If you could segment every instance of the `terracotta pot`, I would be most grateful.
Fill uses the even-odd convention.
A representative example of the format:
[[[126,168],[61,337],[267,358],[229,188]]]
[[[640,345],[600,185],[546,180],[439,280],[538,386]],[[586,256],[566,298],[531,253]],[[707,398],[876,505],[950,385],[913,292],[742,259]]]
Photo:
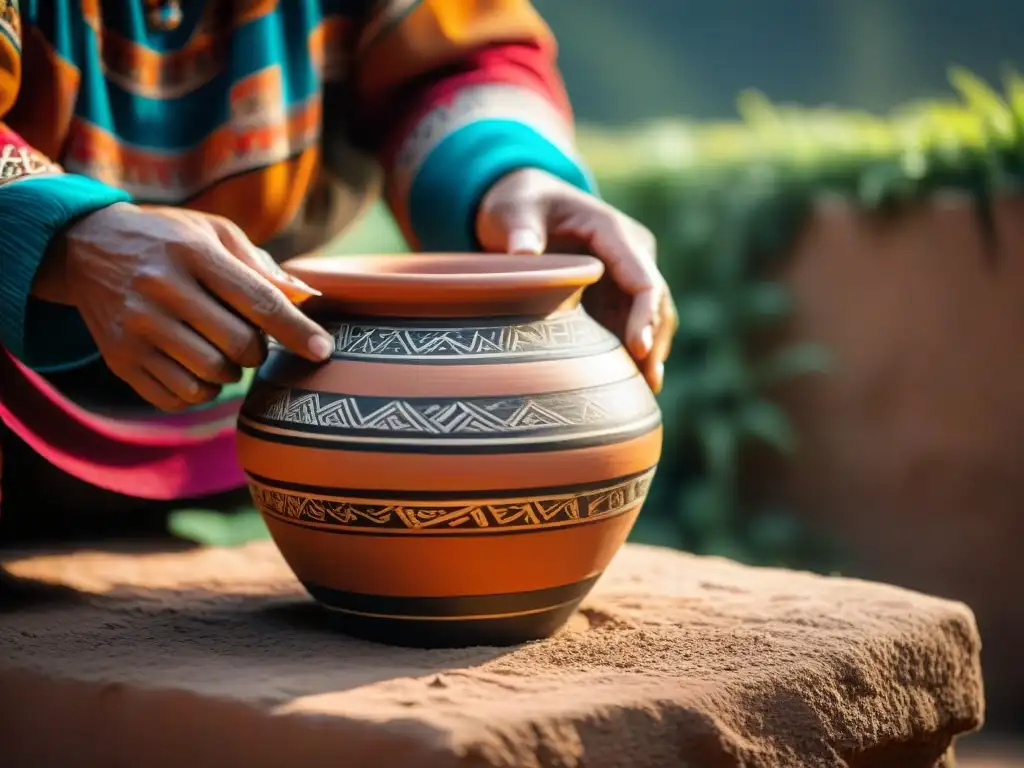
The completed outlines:
[[[287,264],[289,270],[326,294],[306,309],[336,337],[335,354],[327,364],[314,365],[273,346],[240,415],[239,453],[253,496],[286,560],[313,597],[332,610],[350,634],[412,646],[505,645],[548,636],[567,620],[626,539],[648,491],[662,447],[660,414],[654,397],[617,339],[583,312],[579,296],[603,274],[599,261],[581,256],[526,257],[440,254],[397,257],[301,258]]]

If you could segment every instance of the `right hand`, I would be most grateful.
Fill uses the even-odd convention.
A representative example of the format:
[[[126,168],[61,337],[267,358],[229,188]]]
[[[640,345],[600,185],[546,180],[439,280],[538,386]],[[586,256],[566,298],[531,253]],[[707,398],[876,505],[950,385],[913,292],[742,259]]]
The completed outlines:
[[[331,336],[294,305],[318,292],[282,271],[265,251],[253,245],[239,227],[226,219],[197,212],[170,208],[143,208],[125,203],[112,205],[85,217],[67,230],[58,254],[60,282],[67,303],[77,307],[108,367],[142,397],[162,410],[176,411],[214,399],[223,385],[240,380],[242,368],[258,367],[266,356],[265,333],[299,356],[318,362],[329,358],[333,347]]]

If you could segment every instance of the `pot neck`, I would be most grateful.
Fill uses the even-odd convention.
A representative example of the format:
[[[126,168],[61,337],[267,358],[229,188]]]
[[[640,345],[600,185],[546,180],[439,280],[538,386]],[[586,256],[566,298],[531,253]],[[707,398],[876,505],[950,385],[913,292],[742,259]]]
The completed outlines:
[[[412,295],[387,297],[383,296],[368,297],[364,300],[351,296],[341,299],[318,297],[308,300],[301,308],[312,317],[332,317],[354,316],[363,317],[437,319],[478,318],[542,318],[571,311],[579,307],[583,289],[577,286],[554,286],[526,291],[493,292],[488,295],[480,295],[479,291],[454,289],[450,287],[435,291],[424,289]]]

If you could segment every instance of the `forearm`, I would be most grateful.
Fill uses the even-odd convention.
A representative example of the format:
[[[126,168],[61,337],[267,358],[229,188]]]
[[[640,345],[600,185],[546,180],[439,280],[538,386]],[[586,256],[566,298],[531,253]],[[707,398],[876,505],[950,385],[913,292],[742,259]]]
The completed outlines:
[[[359,83],[364,132],[387,173],[386,198],[407,239],[421,250],[476,250],[474,217],[481,198],[494,182],[513,171],[530,167],[542,169],[588,192],[597,191],[575,148],[571,109],[555,65],[556,47],[547,28],[526,1],[497,4],[487,2],[431,0],[421,3],[379,42],[364,41],[361,69],[369,73]]]
[[[63,173],[61,168],[33,151],[12,131],[0,124],[0,155],[6,162],[0,182],[0,230],[9,234],[0,241],[0,345],[25,362],[42,370],[65,367],[94,357],[95,353],[76,313],[65,305],[71,303],[70,288],[62,278],[60,234],[77,218],[114,203],[130,199],[125,193],[87,178]]]

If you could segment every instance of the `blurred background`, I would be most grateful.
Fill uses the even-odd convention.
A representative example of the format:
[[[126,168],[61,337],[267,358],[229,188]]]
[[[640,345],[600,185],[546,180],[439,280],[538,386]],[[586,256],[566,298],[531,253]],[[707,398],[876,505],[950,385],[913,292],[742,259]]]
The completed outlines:
[[[733,119],[737,92],[752,87],[763,91],[776,101],[810,104],[832,104],[883,112],[907,101],[947,93],[946,68],[955,62],[986,78],[997,77],[1019,47],[1018,30],[1024,19],[1024,4],[1010,0],[782,0],[766,3],[741,0],[539,0],[534,2],[560,39],[562,68],[580,119],[589,123],[628,125],[648,118],[683,115],[701,119]]]

